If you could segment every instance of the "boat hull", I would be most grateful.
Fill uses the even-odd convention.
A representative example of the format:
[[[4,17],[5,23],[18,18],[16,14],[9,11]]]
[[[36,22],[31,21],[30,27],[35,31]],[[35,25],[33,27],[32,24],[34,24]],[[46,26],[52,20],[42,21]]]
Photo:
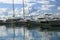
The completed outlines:
[[[37,28],[41,28],[42,30],[46,29],[50,30],[58,28],[60,28],[60,20],[56,20],[52,21],[40,21],[42,22],[30,21],[25,22],[23,21],[14,21],[4,22],[0,22],[0,25],[10,25],[12,26],[17,25],[21,25],[19,26],[24,25],[26,26],[24,27],[27,27],[29,29]]]

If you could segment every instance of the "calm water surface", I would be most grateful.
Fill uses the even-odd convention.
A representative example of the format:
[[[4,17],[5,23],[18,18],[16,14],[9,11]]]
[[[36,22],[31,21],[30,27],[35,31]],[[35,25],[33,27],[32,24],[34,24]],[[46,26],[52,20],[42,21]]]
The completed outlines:
[[[22,26],[16,26],[15,28],[8,26],[4,25],[0,25],[0,40],[60,40],[60,32],[43,32],[39,31],[39,29],[28,30],[25,26],[25,28]]]

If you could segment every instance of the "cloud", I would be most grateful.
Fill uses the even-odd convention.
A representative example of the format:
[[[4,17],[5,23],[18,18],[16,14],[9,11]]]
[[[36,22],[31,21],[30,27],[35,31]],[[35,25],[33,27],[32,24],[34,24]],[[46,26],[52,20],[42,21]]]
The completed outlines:
[[[44,10],[50,10],[50,8],[56,6],[54,5],[41,5],[43,6],[39,9]]]
[[[37,1],[38,3],[45,4],[49,4],[51,2],[44,0],[42,1]]]
[[[12,9],[4,8],[0,8],[0,15],[1,17],[5,17],[7,14],[7,17],[12,17],[13,15],[13,10]],[[23,8],[20,9],[16,8],[15,7],[14,13],[15,11],[14,15],[15,13],[16,17],[19,17],[23,15]],[[6,15],[5,16],[5,14],[6,14]]]
[[[47,7],[54,7],[56,5],[44,5]]]
[[[13,0],[0,0],[1,3],[8,3],[13,4]],[[22,0],[14,0],[14,3],[19,4],[17,3],[22,3]]]
[[[29,14],[32,15],[34,15],[32,16],[39,14],[35,12]]]
[[[7,9],[8,8],[0,8],[0,12],[5,12]]]
[[[49,10],[49,7],[47,7],[43,5],[42,6],[40,9],[43,10]]]
[[[6,12],[7,8],[0,8],[0,17],[4,17],[4,12]]]
[[[60,10],[60,7],[57,7],[57,10]]]
[[[1,3],[6,3],[13,4],[13,0],[0,0]],[[23,2],[23,0],[14,0],[14,4],[22,4]],[[29,2],[29,0],[24,0],[24,2]]]
[[[37,3],[27,3],[27,6],[25,7],[31,7],[35,4]]]
[[[0,0],[1,3],[13,3],[12,0]]]
[[[54,1],[56,0],[52,0],[50,1]]]

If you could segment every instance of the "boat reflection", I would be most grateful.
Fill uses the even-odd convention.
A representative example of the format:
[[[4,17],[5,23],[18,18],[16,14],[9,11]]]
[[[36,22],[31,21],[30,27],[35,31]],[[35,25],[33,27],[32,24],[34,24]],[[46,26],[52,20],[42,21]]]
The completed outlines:
[[[10,28],[11,25],[0,25],[0,40],[14,40],[12,39],[19,40],[24,40],[24,36],[25,38],[25,40],[38,40],[36,39],[41,40],[43,40],[44,37],[44,40],[56,39],[60,39],[60,32],[56,32],[48,31],[42,31],[44,32],[40,31],[40,27],[39,29],[37,25],[37,28],[31,28],[29,29],[23,26],[18,26],[20,25],[16,26],[18,25],[14,26],[14,29],[13,26],[11,27]],[[25,32],[25,33],[24,34],[24,32]],[[50,36],[50,37],[49,38],[49,36]]]

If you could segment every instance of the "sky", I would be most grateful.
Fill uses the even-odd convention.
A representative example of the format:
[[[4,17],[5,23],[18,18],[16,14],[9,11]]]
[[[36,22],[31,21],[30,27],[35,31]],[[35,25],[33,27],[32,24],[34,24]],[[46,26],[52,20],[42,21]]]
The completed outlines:
[[[29,15],[40,15],[44,13],[48,14],[51,13],[51,14],[56,14],[60,16],[60,0],[24,0],[24,11],[25,11],[25,14],[26,16],[29,16]],[[14,12],[15,12],[15,14],[18,14],[16,16],[19,16],[19,15],[22,16],[23,15],[23,0],[14,0],[14,3],[13,3],[13,0],[0,0],[0,13],[1,15],[7,16],[7,15],[10,15],[11,14],[12,16],[13,12],[10,11],[13,11],[12,9],[13,9],[13,4],[14,4]],[[16,11],[17,11],[17,12]],[[11,13],[10,13],[11,12]]]

